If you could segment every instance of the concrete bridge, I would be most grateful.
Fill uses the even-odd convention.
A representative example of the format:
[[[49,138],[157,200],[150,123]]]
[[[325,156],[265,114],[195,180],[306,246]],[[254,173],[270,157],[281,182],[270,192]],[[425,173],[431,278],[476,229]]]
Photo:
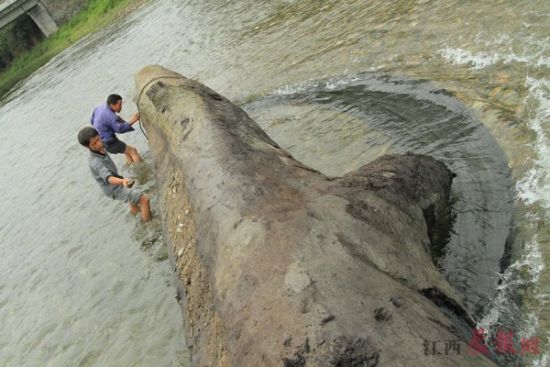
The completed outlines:
[[[47,9],[40,0],[0,0],[0,29],[4,27],[19,17],[25,14],[29,15],[46,37],[57,31],[58,27],[55,21]]]

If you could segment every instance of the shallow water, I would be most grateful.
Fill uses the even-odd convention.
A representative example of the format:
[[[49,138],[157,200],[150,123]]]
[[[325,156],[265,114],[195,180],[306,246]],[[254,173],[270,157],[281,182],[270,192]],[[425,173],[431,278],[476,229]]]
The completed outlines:
[[[4,210],[0,214],[0,247],[5,255],[0,260],[0,322],[0,365],[162,366],[188,365],[180,314],[175,300],[171,271],[153,227],[144,229],[127,212],[126,206],[103,197],[86,168],[86,152],[76,143],[76,131],[88,121],[91,109],[112,91],[127,97],[123,117],[135,112],[133,74],[146,64],[158,63],[203,82],[235,101],[239,101],[276,141],[301,160],[330,175],[340,175],[385,153],[411,151],[431,154],[445,161],[457,174],[454,187],[456,223],[447,250],[438,255],[440,267],[451,283],[464,293],[468,305],[483,327],[494,332],[506,328],[526,337],[539,336],[542,351],[549,350],[550,324],[549,288],[550,234],[545,225],[550,204],[548,119],[550,115],[548,70],[550,30],[548,2],[458,2],[270,1],[240,2],[155,0],[108,29],[88,37],[53,60],[14,91],[0,108],[0,145]],[[124,140],[147,153],[147,142],[139,131],[124,135]],[[550,365],[548,354],[540,353],[524,363],[539,366]],[[121,166],[124,160],[117,155],[115,162]],[[154,181],[148,183],[154,196]]]
[[[438,265],[454,287],[464,294],[467,305],[476,316],[483,316],[483,307],[495,294],[495,288],[508,241],[513,237],[513,184],[504,154],[486,128],[469,113],[462,104],[424,82],[399,78],[377,77],[371,74],[327,81],[297,88],[295,93],[276,93],[272,96],[244,105],[250,114],[278,141],[301,161],[329,175],[341,176],[384,154],[412,152],[431,155],[443,161],[457,175],[453,182],[452,191],[454,227],[445,251],[433,254]]]

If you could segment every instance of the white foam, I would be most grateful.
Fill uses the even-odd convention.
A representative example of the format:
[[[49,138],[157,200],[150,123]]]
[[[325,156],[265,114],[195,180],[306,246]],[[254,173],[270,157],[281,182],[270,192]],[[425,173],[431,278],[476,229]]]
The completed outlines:
[[[519,55],[512,53],[489,52],[483,51],[475,53],[461,48],[446,47],[438,52],[444,59],[456,65],[471,65],[473,69],[479,70],[500,62],[506,64],[515,62],[528,64],[538,66],[546,66],[550,65],[550,58],[547,56],[539,54]]]
[[[498,62],[500,58],[496,55],[492,55],[487,52],[479,52],[475,54],[467,50],[459,48],[452,48],[448,47],[438,52],[446,60],[458,65],[471,64],[474,69],[482,69]]]
[[[545,210],[544,216],[550,207],[550,180],[547,176],[550,171],[550,138],[548,134],[549,128],[544,125],[550,123],[550,81],[547,79],[535,79],[527,77],[527,83],[529,90],[529,94],[528,99],[538,104],[535,114],[529,121],[529,126],[536,134],[536,143],[534,148],[537,153],[537,157],[532,169],[527,176],[526,181],[520,181],[518,184],[518,194],[525,200],[532,203],[537,201]],[[538,277],[544,266],[539,245],[535,237],[535,245],[533,249],[530,249],[526,255],[533,265],[538,265],[536,281],[538,285]],[[533,367],[546,367],[550,365],[550,352],[546,351],[539,358],[533,361]],[[550,295],[540,293],[536,296],[542,308]],[[535,333],[538,325],[538,320],[537,315],[531,315],[536,321],[536,326],[527,332]],[[546,331],[547,345],[550,345],[550,331]]]
[[[497,292],[492,302],[490,311],[482,320],[478,322],[478,326],[490,331],[498,327],[498,321],[501,315],[506,312],[513,313],[517,311],[511,309],[518,307],[513,302],[508,291],[509,288],[516,288],[528,282],[535,284],[539,281],[540,275],[544,268],[543,258],[539,248],[539,243],[535,235],[531,242],[526,244],[524,255],[508,267],[501,277],[502,281],[497,288]],[[538,327],[538,319],[535,314],[530,314],[527,319],[527,327],[523,330],[518,331],[523,337],[533,337]],[[521,273],[521,269],[527,269],[529,273],[529,279],[523,279],[517,275]]]
[[[549,130],[548,126],[543,125],[550,123],[550,81],[546,79],[534,79],[527,77],[527,84],[529,91],[528,102],[534,102],[538,104],[535,114],[529,121],[529,127],[536,133],[536,141],[534,147],[537,157],[531,169],[523,180],[518,183],[517,188],[518,196],[530,204],[537,202],[546,209],[550,209],[550,180],[547,179],[547,175],[550,171],[550,138],[547,131]]]
[[[528,123],[529,128],[537,135],[533,146],[536,156],[532,166],[523,179],[517,183],[516,190],[518,198],[528,204],[537,204],[546,209],[541,213],[531,213],[532,216],[541,215],[546,216],[550,207],[550,178],[548,174],[550,170],[550,143],[549,128],[544,125],[550,123],[550,81],[546,79],[536,79],[528,77],[526,83],[529,90],[525,103],[534,107]],[[500,315],[514,312],[515,305],[509,302],[507,288],[523,284],[528,282],[536,288],[539,283],[541,273],[544,269],[544,260],[541,252],[538,234],[535,233],[526,245],[523,256],[511,265],[502,276],[502,282],[497,291],[497,295],[493,301],[490,311],[478,325],[488,330],[497,328]],[[537,310],[532,310],[525,319],[525,327],[517,332],[524,338],[536,337],[536,332],[540,332]],[[550,353],[546,351],[533,361],[533,367],[545,367],[550,365]],[[535,296],[539,302],[539,308],[544,307],[550,295],[539,293]],[[527,269],[529,276],[524,279],[518,276],[519,269]],[[550,345],[550,330],[546,335]],[[536,218],[529,222],[535,222]]]

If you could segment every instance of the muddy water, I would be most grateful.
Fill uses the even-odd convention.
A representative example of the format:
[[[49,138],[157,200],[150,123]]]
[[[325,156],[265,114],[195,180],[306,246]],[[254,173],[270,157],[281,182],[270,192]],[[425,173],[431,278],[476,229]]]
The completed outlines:
[[[240,103],[282,145],[300,159],[329,175],[340,175],[385,153],[411,151],[431,154],[445,161],[457,174],[453,190],[455,223],[447,248],[434,255],[445,277],[464,294],[464,298],[481,326],[491,331],[512,330],[519,336],[540,338],[540,353],[525,360],[528,365],[547,366],[550,319],[549,291],[550,235],[546,225],[550,203],[548,118],[550,114],[548,72],[550,27],[548,2],[468,2],[260,1],[252,2],[155,0],[108,29],[87,38],[57,57],[14,91],[0,108],[0,142],[3,206],[0,216],[0,273],[0,365],[163,366],[189,365],[169,267],[154,225],[144,228],[128,215],[125,206],[103,197],[85,167],[86,152],[76,144],[76,131],[87,123],[92,107],[102,101],[108,93],[118,92],[127,98],[123,116],[135,111],[132,75],[145,64],[158,63],[199,80]],[[124,140],[138,147],[150,163],[145,138],[137,132],[125,135]],[[154,197],[154,180],[145,182]]]

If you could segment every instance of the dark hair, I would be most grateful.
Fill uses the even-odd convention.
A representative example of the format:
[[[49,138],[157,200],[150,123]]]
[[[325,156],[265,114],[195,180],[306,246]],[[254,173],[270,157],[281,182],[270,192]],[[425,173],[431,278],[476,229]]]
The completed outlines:
[[[107,105],[113,105],[117,103],[118,103],[118,101],[122,100],[122,97],[120,95],[116,94],[112,94],[108,96],[107,101]]]
[[[91,139],[98,135],[98,133],[94,128],[90,127],[84,127],[79,131],[78,136],[78,140],[80,144],[88,148],[90,143]]]

